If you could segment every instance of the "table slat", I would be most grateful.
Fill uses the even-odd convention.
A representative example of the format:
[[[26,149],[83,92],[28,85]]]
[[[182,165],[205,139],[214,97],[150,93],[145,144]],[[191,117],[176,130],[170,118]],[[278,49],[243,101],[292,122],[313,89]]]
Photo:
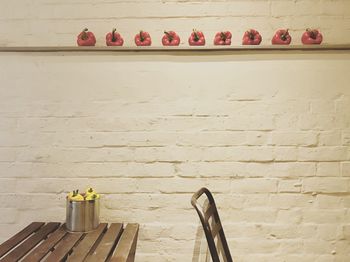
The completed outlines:
[[[19,243],[22,241],[45,224],[46,223],[40,222],[34,222],[32,223],[5,242],[4,243],[0,245],[0,258],[4,255]]]
[[[11,262],[16,261],[23,257],[26,254],[49,234],[54,231],[59,227],[60,223],[54,222],[50,222],[42,227],[34,234],[27,239],[21,244],[13,250],[6,256],[0,261],[3,262]]]
[[[60,241],[58,245],[53,252],[49,255],[45,261],[48,262],[57,262],[63,260],[68,254],[72,249],[74,246],[80,239],[84,234],[82,233],[67,233],[64,238]]]
[[[115,246],[119,239],[123,229],[123,224],[119,223],[112,223],[94,252],[90,255],[88,256],[86,261],[92,262],[93,261],[95,262],[106,261],[113,251],[115,247]]]
[[[73,249],[73,253],[68,257],[67,261],[75,261],[73,262],[83,261],[91,250],[95,243],[106,230],[108,225],[107,223],[101,223],[97,229],[92,232],[88,233],[80,243]]]
[[[67,233],[65,229],[65,225],[62,225],[61,227],[50,235],[47,240],[46,240],[37,247],[30,252],[22,261],[23,262],[35,262],[39,261],[47,255],[50,251]]]
[[[118,243],[115,251],[111,258],[110,262],[130,262],[134,261],[135,254],[136,250],[137,240],[139,228],[139,224],[127,224],[127,225]]]

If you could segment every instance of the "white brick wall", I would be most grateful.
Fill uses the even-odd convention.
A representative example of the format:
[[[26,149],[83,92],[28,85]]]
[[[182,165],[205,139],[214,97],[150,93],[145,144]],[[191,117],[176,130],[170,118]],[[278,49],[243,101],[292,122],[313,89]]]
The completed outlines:
[[[0,54],[0,242],[33,220],[65,220],[64,198],[66,191],[92,185],[103,194],[102,220],[137,222],[141,224],[137,261],[198,261],[198,242],[204,241],[198,218],[189,201],[192,193],[202,186],[207,186],[214,192],[232,253],[236,261],[307,261],[347,261],[350,253],[350,97],[349,81],[350,53],[310,53],[248,54],[242,55],[233,54],[200,56],[130,54],[126,55],[86,54]],[[95,32],[101,46],[106,31],[117,25],[130,46],[133,35],[141,28],[151,32],[157,46],[164,28],[177,29],[185,43],[192,28],[202,29],[210,40],[217,30],[231,29],[235,44],[240,43],[242,32],[249,27],[255,27],[263,33],[264,44],[268,44],[274,30],[281,26],[290,27],[296,41],[306,26],[320,27],[325,35],[325,42],[331,44],[350,43],[349,1],[53,1],[49,0],[25,1],[7,1],[0,2],[0,46],[40,45],[74,45],[76,33],[86,26]]]
[[[203,30],[207,39],[207,45],[212,45],[214,36],[217,31],[226,30],[233,31],[233,45],[239,45],[244,32],[250,28],[255,28],[262,33],[264,45],[269,45],[274,32],[279,28],[289,28],[293,38],[292,44],[300,44],[301,33],[308,27],[321,29],[324,34],[324,43],[331,44],[339,44],[350,43],[350,2],[346,0],[204,0],[113,0],[90,0],[82,1],[60,0],[23,0],[19,1],[7,0],[2,0],[0,4],[0,46],[67,46],[76,45],[76,36],[83,28],[87,27],[96,34],[97,46],[104,46],[106,33],[116,27],[124,37],[125,45],[134,46],[133,37],[141,29],[148,31],[152,37],[154,46],[160,46],[163,30],[176,30],[180,36],[182,45],[187,45],[187,40],[193,28]]]
[[[102,219],[108,221],[127,221],[141,223],[137,261],[190,261],[198,256],[196,241],[203,241],[198,218],[189,201],[192,193],[202,186],[208,186],[215,194],[233,256],[239,261],[346,261],[349,254],[350,199],[349,106],[350,97],[348,69],[350,65],[350,55],[346,53],[329,54],[320,52],[306,55],[289,53],[269,54],[247,54],[239,57],[235,54],[200,56],[156,55],[151,57],[140,53],[121,56],[100,54],[1,54],[1,72],[0,191],[0,239],[5,239],[29,222],[35,220],[65,220],[65,191],[92,185],[103,194]]]

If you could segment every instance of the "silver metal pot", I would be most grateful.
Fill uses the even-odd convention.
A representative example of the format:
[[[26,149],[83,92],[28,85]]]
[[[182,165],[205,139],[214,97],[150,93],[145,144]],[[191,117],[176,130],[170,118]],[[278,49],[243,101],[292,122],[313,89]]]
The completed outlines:
[[[99,217],[100,205],[99,198],[94,200],[76,201],[70,201],[67,196],[66,213],[66,227],[68,231],[75,232],[86,232],[91,231],[97,228],[99,224]]]

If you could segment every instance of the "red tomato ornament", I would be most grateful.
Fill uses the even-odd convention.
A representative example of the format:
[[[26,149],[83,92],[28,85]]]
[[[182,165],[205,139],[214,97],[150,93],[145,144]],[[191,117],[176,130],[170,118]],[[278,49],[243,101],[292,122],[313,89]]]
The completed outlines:
[[[262,38],[259,32],[253,29],[251,29],[245,32],[242,40],[242,44],[245,45],[259,45],[261,43],[262,39]]]
[[[106,45],[109,46],[122,46],[124,42],[123,38],[121,36],[118,32],[117,33],[115,27],[112,31],[112,32],[107,33],[106,38]]]
[[[172,31],[164,31],[164,36],[162,38],[162,44],[165,46],[179,46],[180,42],[180,38],[177,34],[176,32]]]
[[[214,40],[214,45],[231,45],[231,40],[232,36],[231,32],[227,31],[225,32],[220,32],[216,33]]]
[[[78,35],[77,40],[78,47],[79,46],[95,46],[96,42],[96,39],[93,33],[88,31],[88,28],[86,28]]]
[[[304,45],[317,44],[321,44],[323,39],[323,35],[321,34],[319,30],[315,29],[306,29],[306,30],[303,34],[301,40]]]
[[[190,36],[188,40],[190,46],[204,46],[205,44],[205,39],[204,34],[200,31],[193,30],[193,31]]]
[[[138,34],[136,34],[134,39],[136,46],[150,46],[152,43],[152,41],[149,33],[141,30]]]
[[[271,42],[275,45],[288,45],[290,44],[292,39],[289,33],[288,29],[281,29],[277,31],[273,37]]]

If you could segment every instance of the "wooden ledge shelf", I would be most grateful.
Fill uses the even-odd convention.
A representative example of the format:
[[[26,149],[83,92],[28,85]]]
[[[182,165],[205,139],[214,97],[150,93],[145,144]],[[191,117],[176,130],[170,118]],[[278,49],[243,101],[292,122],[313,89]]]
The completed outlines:
[[[247,46],[214,46],[206,47],[208,46],[180,47],[106,47],[83,47],[73,46],[51,47],[40,47],[36,46],[30,47],[0,47],[0,52],[159,52],[163,53],[174,52],[253,52],[251,51],[257,52],[266,51],[264,52],[287,51],[319,51],[317,52],[326,51],[350,51],[350,43],[345,45],[302,45],[280,46],[275,45]]]

